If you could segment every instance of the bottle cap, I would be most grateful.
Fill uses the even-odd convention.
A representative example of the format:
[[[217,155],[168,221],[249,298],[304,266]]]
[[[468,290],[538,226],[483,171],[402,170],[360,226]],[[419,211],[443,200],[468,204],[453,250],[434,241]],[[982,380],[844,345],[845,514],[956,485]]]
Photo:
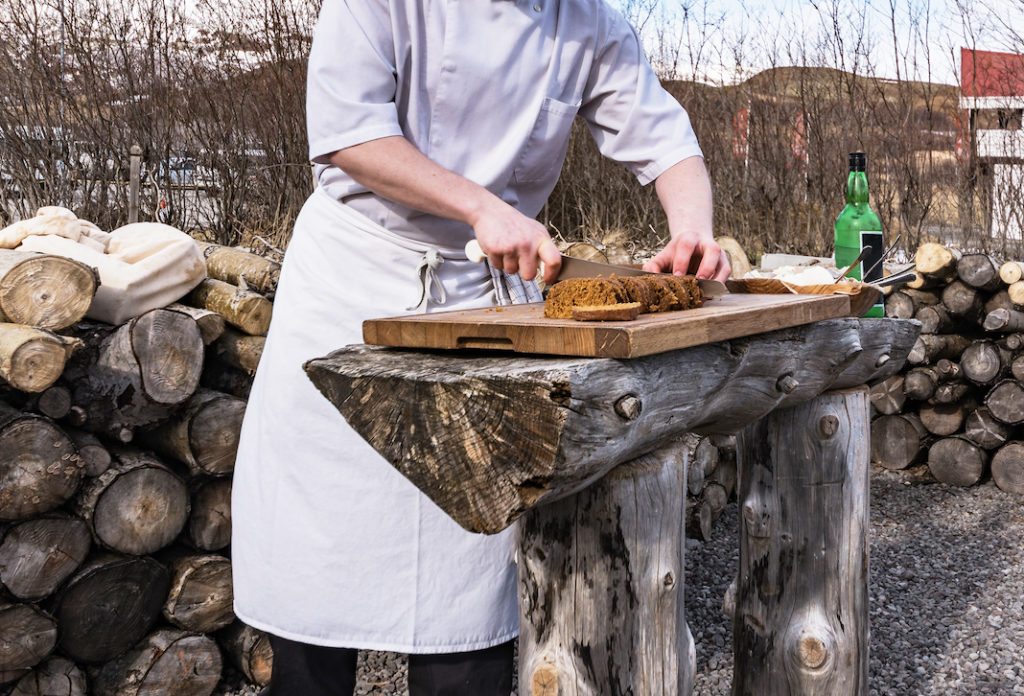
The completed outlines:
[[[853,152],[849,154],[849,166],[851,171],[865,171],[866,167],[866,154],[863,152]]]

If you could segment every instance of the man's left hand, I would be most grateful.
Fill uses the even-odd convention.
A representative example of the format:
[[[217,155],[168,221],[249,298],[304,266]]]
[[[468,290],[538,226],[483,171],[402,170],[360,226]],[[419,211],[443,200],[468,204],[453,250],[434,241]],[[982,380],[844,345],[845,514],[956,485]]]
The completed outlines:
[[[683,234],[674,238],[657,254],[642,266],[644,271],[671,273],[678,275],[694,274],[698,277],[724,281],[729,277],[731,270],[727,255],[712,237],[693,234]]]

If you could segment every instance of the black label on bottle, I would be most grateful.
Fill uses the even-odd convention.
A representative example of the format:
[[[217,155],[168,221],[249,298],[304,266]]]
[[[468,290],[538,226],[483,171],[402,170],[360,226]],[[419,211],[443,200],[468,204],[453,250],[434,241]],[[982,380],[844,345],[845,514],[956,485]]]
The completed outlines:
[[[870,245],[871,250],[866,254],[861,263],[861,279],[865,282],[874,282],[880,279],[883,275],[883,270],[881,260],[884,252],[883,233],[880,231],[860,231],[860,242],[862,250]],[[871,268],[870,276],[864,276],[864,272]]]

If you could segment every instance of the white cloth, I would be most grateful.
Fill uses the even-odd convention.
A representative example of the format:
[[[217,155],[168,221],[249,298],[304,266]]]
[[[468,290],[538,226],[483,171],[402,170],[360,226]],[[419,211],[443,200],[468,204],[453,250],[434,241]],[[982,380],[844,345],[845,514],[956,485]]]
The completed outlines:
[[[93,246],[66,237],[52,234],[26,236],[19,248],[27,250],[70,257],[95,268],[100,278],[100,283],[86,316],[97,321],[118,325],[149,310],[164,307],[182,298],[207,277],[205,261],[199,246],[193,238],[174,227],[155,222],[142,222],[125,225],[104,236],[105,251],[99,251]]]
[[[437,163],[480,184],[527,215],[536,216],[556,183],[566,152],[571,124],[577,112],[584,118],[604,155],[625,164],[645,185],[678,161],[702,154],[685,111],[663,88],[648,64],[635,34],[621,15],[602,0],[325,0],[314,37],[308,73],[307,112],[311,159],[319,163],[318,184],[387,229],[415,239],[457,247],[472,239],[471,228],[380,200],[339,169],[326,165],[327,156],[339,149],[386,136],[402,135]]]
[[[400,314],[420,300],[419,262],[430,248],[389,233],[318,190],[301,211],[282,269],[272,322],[245,416],[234,477],[232,557],[236,614],[247,624],[290,639],[313,644],[421,653],[466,651],[487,648],[515,637],[518,625],[513,527],[493,537],[465,532],[359,437],[302,371],[302,362],[360,341],[362,319]],[[466,260],[463,250],[435,247],[444,261],[433,271],[448,300],[443,307],[429,302],[427,310],[492,306],[493,290],[487,266]]]

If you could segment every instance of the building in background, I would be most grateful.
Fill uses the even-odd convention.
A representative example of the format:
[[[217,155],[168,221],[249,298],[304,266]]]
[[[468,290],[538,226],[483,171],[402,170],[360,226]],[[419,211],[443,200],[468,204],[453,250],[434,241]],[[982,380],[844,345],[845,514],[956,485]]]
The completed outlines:
[[[962,148],[979,175],[989,199],[989,226],[991,236],[1020,241],[1024,238],[1024,128],[1024,55],[976,50],[961,48],[960,108],[963,112],[962,120],[967,126],[967,148]]]

